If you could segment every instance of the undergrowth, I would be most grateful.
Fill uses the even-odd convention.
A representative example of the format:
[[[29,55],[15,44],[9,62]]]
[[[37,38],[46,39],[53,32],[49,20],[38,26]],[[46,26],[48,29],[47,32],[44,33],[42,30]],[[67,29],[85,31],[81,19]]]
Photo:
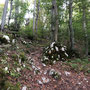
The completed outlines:
[[[82,59],[77,58],[77,59],[66,61],[65,64],[69,65],[71,69],[76,71],[77,72],[81,72],[81,71],[87,74],[90,73],[90,62],[88,58]]]

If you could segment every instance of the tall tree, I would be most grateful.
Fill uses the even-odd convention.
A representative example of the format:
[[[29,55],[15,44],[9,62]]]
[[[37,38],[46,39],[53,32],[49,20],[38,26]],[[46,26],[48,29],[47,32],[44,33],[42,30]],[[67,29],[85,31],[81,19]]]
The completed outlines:
[[[15,3],[15,20],[14,18],[15,22],[15,28],[17,32],[19,28],[19,26],[18,28],[19,22],[18,21],[19,9],[18,1],[16,0]]]
[[[37,27],[39,15],[40,7],[40,0],[38,0],[37,9],[36,20],[35,28],[36,32],[36,36],[37,34]]]
[[[8,1],[10,0],[6,0],[5,3],[3,11],[2,19],[1,26],[1,30],[5,29],[4,28],[6,17],[8,5]]]
[[[74,50],[74,32],[72,24],[72,8],[73,0],[69,0],[69,24],[70,36],[70,49],[73,50]]]
[[[8,21],[8,27],[10,22],[11,17],[12,9],[13,0],[11,0],[10,3],[10,11]]]
[[[36,4],[36,0],[34,0],[34,7],[33,18],[33,34],[34,36],[35,24],[35,16]]]
[[[83,27],[85,40],[85,55],[88,56],[88,38],[86,26],[86,6],[83,2],[83,8],[82,6],[83,10]]]
[[[52,31],[51,37],[52,41],[57,41],[58,39],[58,12],[57,7],[56,0],[52,0],[52,4],[51,17],[51,33]]]

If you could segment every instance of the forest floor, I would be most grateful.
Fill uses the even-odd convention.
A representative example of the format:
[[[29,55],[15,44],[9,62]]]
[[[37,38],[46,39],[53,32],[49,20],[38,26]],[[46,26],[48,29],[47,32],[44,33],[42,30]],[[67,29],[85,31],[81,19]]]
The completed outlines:
[[[8,67],[9,72],[10,70],[10,75],[7,76],[8,80],[13,84],[20,83],[20,86],[21,90],[89,90],[90,88],[90,74],[86,74],[82,71],[79,72],[72,69],[70,67],[67,63],[59,61],[57,62],[53,65],[46,65],[41,62],[43,50],[43,47],[39,45],[34,45],[30,44],[28,45],[21,43],[23,42],[18,41],[16,44],[16,48],[15,46],[9,46],[11,47],[4,49],[6,50],[0,59],[4,58],[8,58],[5,60],[7,61],[0,61],[0,67],[3,68]],[[24,52],[27,59],[27,61],[21,63],[21,64],[17,62],[18,55],[22,52]],[[59,73],[59,78],[53,78],[50,74],[50,70],[52,70],[52,69]],[[27,42],[29,42],[28,40]],[[3,62],[3,64],[1,63]],[[6,57],[5,56],[6,54]]]

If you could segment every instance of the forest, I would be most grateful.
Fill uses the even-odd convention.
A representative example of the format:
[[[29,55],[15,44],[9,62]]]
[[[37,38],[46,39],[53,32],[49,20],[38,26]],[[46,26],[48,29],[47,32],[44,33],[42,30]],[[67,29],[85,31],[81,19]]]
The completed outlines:
[[[90,88],[90,0],[0,0],[0,90],[89,90]]]

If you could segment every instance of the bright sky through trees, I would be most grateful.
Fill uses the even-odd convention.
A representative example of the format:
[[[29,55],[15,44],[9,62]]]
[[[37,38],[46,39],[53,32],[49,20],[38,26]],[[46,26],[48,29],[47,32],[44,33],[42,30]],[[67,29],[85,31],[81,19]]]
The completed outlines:
[[[0,0],[0,4],[4,4],[5,2],[5,0]]]
[[[25,18],[32,18],[33,16],[33,14],[31,13],[27,13],[25,16]],[[29,9],[33,9],[33,0],[28,0],[30,4]],[[4,4],[5,2],[5,0],[0,0],[0,4]]]

